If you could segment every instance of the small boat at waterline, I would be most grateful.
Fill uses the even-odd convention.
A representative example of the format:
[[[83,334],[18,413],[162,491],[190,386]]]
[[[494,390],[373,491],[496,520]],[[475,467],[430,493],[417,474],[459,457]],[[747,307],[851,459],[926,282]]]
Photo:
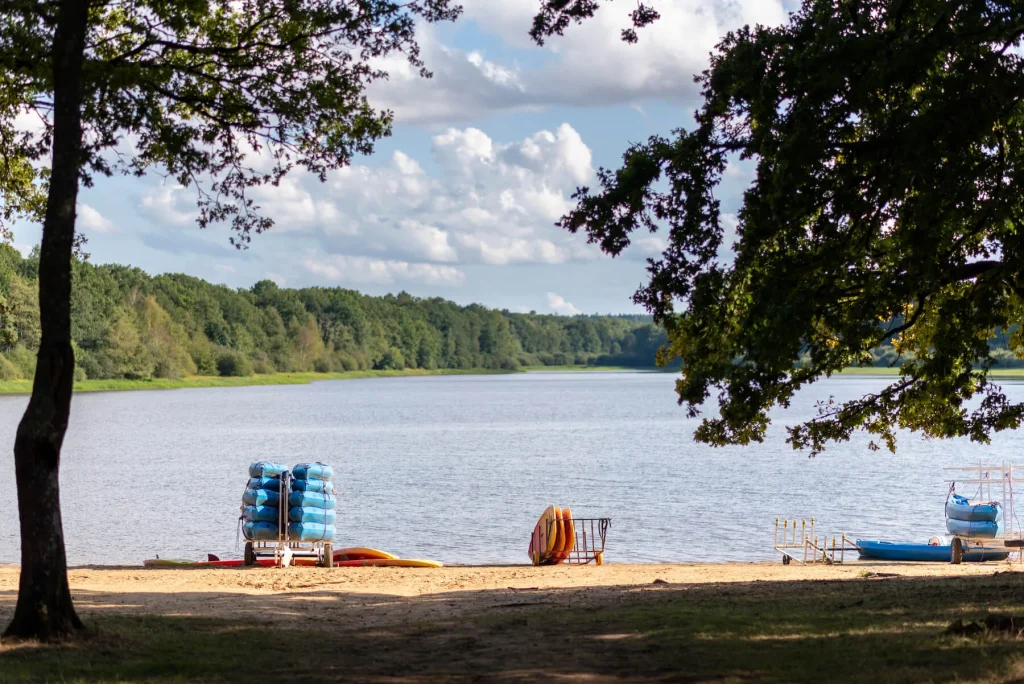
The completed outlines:
[[[857,540],[855,544],[862,559],[869,559],[893,561],[936,562],[951,562],[952,554],[951,544],[937,545],[921,543],[906,543],[875,540]],[[967,562],[1000,561],[1007,559],[1011,550],[1004,547],[970,547],[964,551],[962,561]]]
[[[998,502],[973,501],[956,494],[952,494],[946,503],[945,508],[946,517],[952,520],[964,521],[968,522],[997,521],[1001,519],[1002,505]]]

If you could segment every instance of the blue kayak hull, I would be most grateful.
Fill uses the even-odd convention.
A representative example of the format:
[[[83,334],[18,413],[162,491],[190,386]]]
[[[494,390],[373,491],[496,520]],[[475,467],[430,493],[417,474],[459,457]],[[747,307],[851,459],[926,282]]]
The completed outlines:
[[[262,506],[267,505],[274,506],[278,506],[280,501],[280,494],[278,490],[274,489],[252,489],[248,488],[244,490],[242,500],[244,505],[257,506]]]
[[[274,506],[258,506],[248,505],[243,508],[242,515],[243,520],[248,521],[278,523],[280,512],[278,507]]]
[[[251,478],[279,478],[287,469],[284,465],[271,462],[255,462],[250,465],[248,471]]]
[[[311,480],[301,479],[296,479],[291,481],[291,490],[294,491],[320,492],[332,495],[335,491],[332,481],[309,479]]]
[[[291,540],[302,541],[328,541],[333,540],[336,530],[335,525],[325,525],[317,523],[305,522],[299,523],[290,523],[288,527],[288,535]]]
[[[855,543],[858,549],[860,557],[879,560],[925,562],[951,562],[951,545],[941,545],[936,546],[920,543],[902,543],[872,540],[857,540]],[[969,562],[998,561],[1005,560],[1009,555],[1009,550],[1003,547],[988,548],[965,550],[962,561]]]
[[[292,474],[295,479],[312,480],[329,480],[333,479],[333,470],[331,466],[321,463],[303,463],[296,464],[292,470]]]
[[[990,539],[994,538],[1000,534],[1002,530],[1002,525],[1001,521],[979,521],[973,522],[951,519],[946,519],[946,527],[950,534],[973,539]]]
[[[279,536],[277,523],[263,522],[245,521],[242,527],[242,533],[244,538],[248,540],[265,541],[272,541],[277,540]]]
[[[298,507],[328,509],[333,509],[337,506],[333,495],[320,492],[306,491],[292,491],[289,495],[288,499],[289,507]]]
[[[336,522],[336,511],[331,509],[315,508],[291,507],[288,513],[290,522],[307,522],[334,525]]]
[[[998,502],[972,503],[965,497],[953,494],[945,504],[945,513],[947,518],[966,522],[997,521],[1001,518],[1001,504]]]

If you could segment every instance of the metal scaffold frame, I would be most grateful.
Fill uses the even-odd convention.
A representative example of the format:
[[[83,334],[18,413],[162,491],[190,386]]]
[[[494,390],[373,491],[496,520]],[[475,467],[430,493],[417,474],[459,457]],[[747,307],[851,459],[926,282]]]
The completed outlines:
[[[857,551],[856,545],[843,534],[838,536],[832,535],[830,545],[828,535],[817,537],[815,529],[815,518],[811,517],[809,527],[806,519],[800,520],[800,535],[797,539],[797,520],[782,520],[775,518],[775,531],[774,550],[782,554],[782,563],[787,565],[794,561],[801,565],[816,563],[841,564],[845,561],[845,550]]]
[[[588,564],[593,561],[596,565],[602,565],[607,533],[611,522],[611,518],[571,518],[575,540],[571,551],[558,562],[570,564]],[[560,520],[548,520],[545,531],[548,540],[556,537],[558,531],[556,527],[564,523]],[[539,529],[534,530],[536,547],[540,547]]]

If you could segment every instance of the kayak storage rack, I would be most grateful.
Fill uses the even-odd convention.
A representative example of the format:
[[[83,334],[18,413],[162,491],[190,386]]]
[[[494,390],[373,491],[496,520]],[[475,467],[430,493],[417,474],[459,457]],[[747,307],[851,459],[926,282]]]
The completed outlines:
[[[243,565],[248,566],[256,565],[259,558],[274,558],[274,566],[289,566],[292,558],[315,558],[318,565],[325,567],[333,567],[333,540],[309,541],[302,541],[290,538],[289,531],[289,497],[291,493],[292,473],[286,470],[281,476],[279,485],[278,528],[278,536],[276,540],[246,540],[243,555]]]
[[[602,565],[607,533],[611,523],[611,518],[577,518],[573,517],[572,522],[575,540],[571,551],[560,563],[585,565],[592,562],[597,565]],[[548,520],[546,532],[548,539],[554,538],[557,533],[556,526],[564,524],[559,520]]]

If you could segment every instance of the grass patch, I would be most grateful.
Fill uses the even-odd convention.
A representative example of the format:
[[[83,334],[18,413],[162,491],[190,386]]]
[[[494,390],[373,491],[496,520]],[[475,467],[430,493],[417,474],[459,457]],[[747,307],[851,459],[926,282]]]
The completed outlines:
[[[589,372],[610,371],[652,370],[662,370],[656,367],[650,368],[640,368],[621,366],[601,366],[579,365],[538,365],[536,366],[523,366],[518,370],[526,372],[542,372],[546,371],[555,372],[570,372],[585,371]]]
[[[838,373],[845,375],[889,376],[895,376],[899,375],[899,368],[881,367],[848,367]],[[996,368],[989,372],[990,377],[1020,378],[1024,378],[1024,368]]]
[[[1019,612],[1024,598],[1024,573],[1000,573],[993,576],[833,580],[637,587],[593,591],[593,600],[585,587],[552,592],[556,601],[521,602],[522,596],[508,598],[509,603],[479,600],[488,592],[458,592],[403,600],[476,606],[462,618],[413,625],[403,620],[389,626],[360,629],[349,604],[332,605],[326,594],[305,604],[293,594],[232,597],[235,606],[258,608],[268,615],[277,610],[309,612],[311,622],[234,621],[182,616],[119,616],[100,611],[86,616],[96,636],[61,647],[28,644],[0,646],[0,681],[265,681],[274,680],[329,681],[345,678],[367,681],[419,681],[474,677],[484,681],[584,681],[604,677],[635,681],[897,682],[939,681],[1018,682],[1024,671],[1019,639],[1007,635],[949,636],[944,629],[953,620]]]
[[[240,377],[192,376],[178,380],[164,379],[140,380],[115,379],[105,380],[88,380],[74,383],[74,392],[177,389],[192,388],[309,384],[314,381],[390,377],[405,377],[447,375],[488,374],[504,374],[512,371],[475,369],[468,370],[460,369],[432,370],[409,369],[402,371],[356,371],[336,373],[278,373]],[[0,394],[26,394],[31,392],[32,380],[0,381]]]

